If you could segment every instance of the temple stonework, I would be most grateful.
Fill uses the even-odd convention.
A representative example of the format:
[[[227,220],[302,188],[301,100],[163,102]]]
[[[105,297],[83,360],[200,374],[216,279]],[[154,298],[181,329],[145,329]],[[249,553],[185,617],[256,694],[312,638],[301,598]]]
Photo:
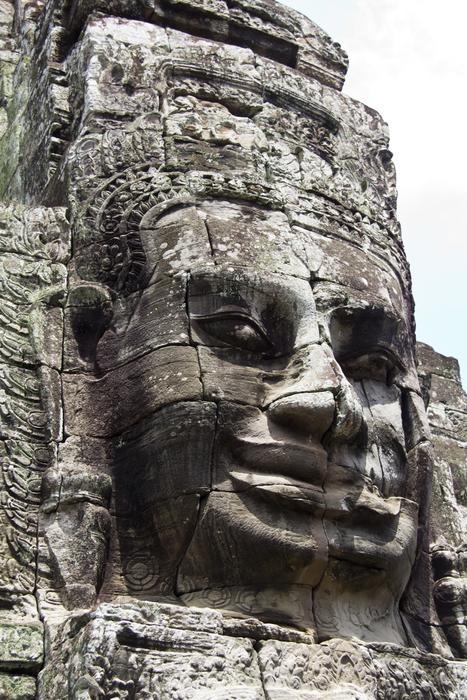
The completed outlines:
[[[396,182],[387,126],[377,112],[341,93],[347,68],[347,54],[310,20],[272,0],[0,0],[0,700],[396,700],[404,698],[462,700],[467,689],[467,404],[457,362],[416,341],[410,274],[396,214]]]

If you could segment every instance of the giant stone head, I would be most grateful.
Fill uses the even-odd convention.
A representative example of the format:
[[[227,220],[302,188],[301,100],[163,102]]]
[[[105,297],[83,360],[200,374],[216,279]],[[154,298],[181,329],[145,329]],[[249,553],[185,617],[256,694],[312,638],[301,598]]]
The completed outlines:
[[[340,94],[337,73],[290,68],[286,61],[261,57],[266,52],[226,45],[167,28],[99,16],[89,18],[68,65],[82,77],[74,82],[75,136],[59,176],[68,184],[73,243],[65,317],[63,369],[64,441],[43,483],[42,555],[50,570],[42,584],[49,602],[73,609],[126,597],[221,609],[229,614],[302,629],[319,639],[346,637],[408,645],[417,634],[410,627],[423,604],[430,462],[423,406],[414,363],[414,328],[410,278],[395,213],[395,182],[386,126],[376,112]],[[343,60],[339,46],[328,44],[328,67]]]

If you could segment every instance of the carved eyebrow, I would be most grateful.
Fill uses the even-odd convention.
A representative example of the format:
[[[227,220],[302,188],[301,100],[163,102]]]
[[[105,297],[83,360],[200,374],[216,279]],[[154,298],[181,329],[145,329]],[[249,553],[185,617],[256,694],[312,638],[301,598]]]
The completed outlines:
[[[214,318],[218,319],[235,317],[244,318],[248,320],[254,321],[257,325],[263,329],[263,324],[255,318],[242,307],[233,305],[224,305],[211,312],[205,313],[191,313],[191,317],[196,320],[210,320]]]
[[[191,317],[196,319],[213,314],[219,314],[225,311],[229,313],[235,312],[250,315],[256,322],[261,323],[259,316],[271,302],[272,296],[268,290],[258,289],[258,281],[238,278],[225,272],[222,276],[216,276],[210,270],[207,274],[197,273],[190,278],[188,285],[188,310]]]
[[[199,307],[202,314],[216,313],[221,309],[231,306],[239,310],[243,310],[251,314],[258,321],[256,310],[261,313],[267,309],[277,296],[273,290],[260,288],[246,280],[238,280],[227,275],[223,278],[207,277],[199,277],[191,280],[189,286],[189,311],[192,316],[196,315]]]
[[[215,287],[199,292],[195,291],[190,293],[188,299],[188,310],[190,317],[196,320],[201,320],[206,319],[215,315],[230,314],[234,313],[241,314],[251,317],[258,321],[257,316],[247,298],[237,289],[231,289],[227,290]]]

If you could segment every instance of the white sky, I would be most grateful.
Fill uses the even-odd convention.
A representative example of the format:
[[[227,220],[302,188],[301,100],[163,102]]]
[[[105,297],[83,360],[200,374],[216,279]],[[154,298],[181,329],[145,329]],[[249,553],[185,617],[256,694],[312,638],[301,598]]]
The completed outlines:
[[[398,175],[398,209],[407,254],[411,265],[416,306],[417,337],[444,354],[459,358],[465,386],[467,381],[467,179],[467,130],[465,125],[467,114],[467,0],[445,0],[441,6],[438,0],[283,0],[283,3],[300,11],[320,26],[348,52],[350,65],[344,92],[378,110],[390,126],[391,144]]]

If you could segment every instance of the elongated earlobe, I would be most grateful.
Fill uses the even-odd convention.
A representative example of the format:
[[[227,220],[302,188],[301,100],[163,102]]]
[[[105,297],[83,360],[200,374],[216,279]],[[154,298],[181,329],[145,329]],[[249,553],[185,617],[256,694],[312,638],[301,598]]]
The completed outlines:
[[[84,363],[94,365],[96,361],[96,351],[98,343],[103,334],[110,324],[113,316],[113,304],[110,291],[102,285],[86,283],[72,288],[69,293],[67,305],[71,318],[71,325],[76,341],[80,358]]]

